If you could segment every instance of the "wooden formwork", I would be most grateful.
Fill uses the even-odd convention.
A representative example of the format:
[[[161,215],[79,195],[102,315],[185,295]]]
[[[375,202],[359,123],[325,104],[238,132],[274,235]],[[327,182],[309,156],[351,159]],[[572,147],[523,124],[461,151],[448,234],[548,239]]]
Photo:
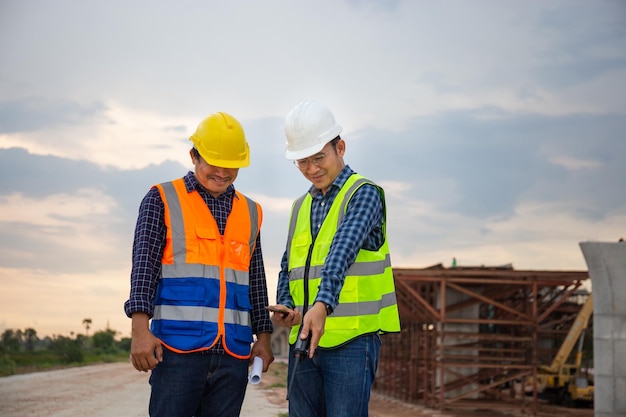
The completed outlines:
[[[517,271],[510,267],[462,267],[446,268],[438,265],[430,268],[420,269],[394,268],[394,274],[402,328],[401,333],[384,335],[379,368],[374,389],[378,392],[406,401],[444,410],[447,404],[461,404],[465,401],[488,398],[527,405],[537,405],[537,386],[533,387],[530,397],[520,392],[520,386],[536,374],[538,366],[550,363],[580,308],[581,300],[575,300],[588,276],[587,271]]]

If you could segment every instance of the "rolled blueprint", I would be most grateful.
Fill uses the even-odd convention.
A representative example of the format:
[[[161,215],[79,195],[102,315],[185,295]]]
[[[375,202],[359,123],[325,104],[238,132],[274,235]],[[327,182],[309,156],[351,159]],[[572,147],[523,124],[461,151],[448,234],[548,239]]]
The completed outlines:
[[[251,369],[249,376],[249,381],[250,383],[255,385],[259,383],[260,383],[263,366],[263,361],[261,357],[259,356],[255,356]]]

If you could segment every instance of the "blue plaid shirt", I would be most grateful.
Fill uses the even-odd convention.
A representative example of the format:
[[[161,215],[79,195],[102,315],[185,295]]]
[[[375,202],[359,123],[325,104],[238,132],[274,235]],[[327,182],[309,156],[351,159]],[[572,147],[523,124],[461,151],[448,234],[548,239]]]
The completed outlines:
[[[337,305],[340,292],[349,266],[353,264],[360,249],[378,250],[384,242],[384,236],[382,228],[383,214],[383,204],[379,191],[373,185],[367,184],[362,186],[355,192],[348,205],[346,214],[340,226],[335,234],[321,274],[321,283],[315,301],[320,301],[330,305],[334,309]],[[332,204],[340,189],[354,172],[350,167],[346,165],[328,189],[325,195],[318,189],[313,186],[308,191],[312,197],[311,220],[312,234],[315,238]],[[282,258],[277,289],[277,303],[294,309],[294,303],[289,291],[288,264],[286,250]]]
[[[145,312],[152,318],[154,310],[154,300],[157,286],[161,276],[161,262],[166,240],[166,229],[164,221],[164,205],[157,187],[152,187],[141,202],[135,231],[132,258],[131,283],[130,298],[125,302],[124,309],[127,316],[131,317],[134,312]],[[268,305],[267,286],[261,246],[260,232],[250,263],[250,276],[249,295],[252,306],[251,316],[253,333],[272,333],[273,329],[269,314],[264,307]],[[231,184],[224,193],[215,198],[200,185],[192,171],[183,178],[188,191],[197,190],[214,216],[221,234],[224,233],[226,222],[232,208],[232,202],[235,197],[235,187]],[[212,349],[217,353],[224,353],[223,349],[220,344]]]

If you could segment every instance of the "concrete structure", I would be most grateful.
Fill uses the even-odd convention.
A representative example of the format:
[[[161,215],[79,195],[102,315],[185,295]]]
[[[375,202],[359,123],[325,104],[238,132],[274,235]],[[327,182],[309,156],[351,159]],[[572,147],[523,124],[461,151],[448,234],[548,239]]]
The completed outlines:
[[[473,334],[480,333],[479,324],[475,321],[480,317],[479,304],[468,302],[473,297],[449,287],[446,291],[445,299],[440,293],[436,294],[436,306],[440,311],[446,308],[440,304],[445,301],[449,306],[453,305],[466,304],[463,308],[450,312],[447,316],[452,319],[462,319],[462,323],[449,323],[439,322],[437,332],[438,336],[436,340],[437,345],[445,348],[448,355],[455,357],[466,355],[468,362],[479,362],[479,354],[477,350],[468,350],[466,346],[467,340],[466,336],[468,332]],[[480,372],[478,367],[467,366],[456,369],[454,374],[447,373],[440,369],[436,376],[436,386],[454,386],[457,378],[466,378],[471,379]],[[449,390],[447,396],[462,396],[466,398],[475,399],[479,398],[479,394],[470,384]],[[451,335],[461,335],[457,337]]]
[[[595,400],[594,409],[595,417],[607,417],[626,416],[626,242],[611,243],[601,242],[581,242],[580,246],[587,264],[594,296],[593,316]]]

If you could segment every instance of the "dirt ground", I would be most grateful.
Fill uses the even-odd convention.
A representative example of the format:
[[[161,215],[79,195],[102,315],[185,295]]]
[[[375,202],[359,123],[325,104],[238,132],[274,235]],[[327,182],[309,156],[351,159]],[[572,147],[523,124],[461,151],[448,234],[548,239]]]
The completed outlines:
[[[478,401],[456,406],[449,406],[443,411],[436,410],[419,405],[404,402],[373,392],[370,401],[369,407],[370,417],[415,417],[420,416],[443,417],[528,417],[534,415],[538,417],[594,417],[593,409],[573,409],[543,404],[538,405],[536,413],[531,404],[526,408],[506,403],[489,401]],[[263,377],[260,386],[266,392],[266,397],[270,402],[286,409],[289,405],[286,400],[285,375],[285,368],[283,363],[274,363]]]
[[[0,378],[0,417],[22,417],[26,416],[47,417],[147,417],[150,392],[148,381],[149,373],[138,372],[128,363],[108,363],[9,376]],[[255,385],[249,385],[241,412],[241,417],[271,417],[286,416],[287,409],[274,405],[265,398],[266,392]]]
[[[129,363],[113,363],[18,375],[0,378],[0,417],[40,416],[57,417],[81,417],[87,415],[94,417],[147,417],[147,406],[149,395],[148,374],[135,371]],[[442,412],[417,405],[404,403],[373,392],[370,404],[370,417],[414,417],[418,416],[447,417],[527,417],[533,415],[532,409],[522,409],[497,402],[477,402],[468,406],[448,408]],[[263,373],[260,385],[249,385],[241,417],[287,417],[285,364],[274,363],[268,373]],[[536,417],[593,417],[593,410],[571,409],[541,405]]]

